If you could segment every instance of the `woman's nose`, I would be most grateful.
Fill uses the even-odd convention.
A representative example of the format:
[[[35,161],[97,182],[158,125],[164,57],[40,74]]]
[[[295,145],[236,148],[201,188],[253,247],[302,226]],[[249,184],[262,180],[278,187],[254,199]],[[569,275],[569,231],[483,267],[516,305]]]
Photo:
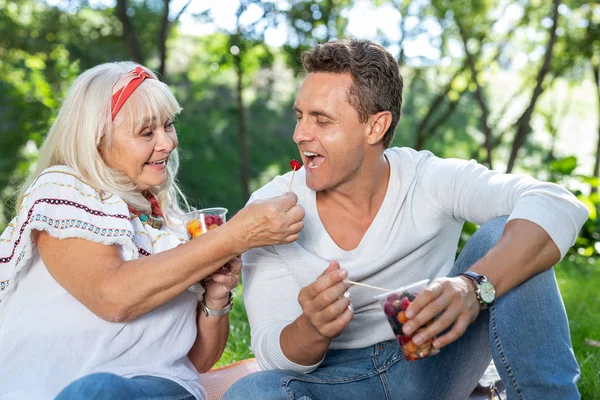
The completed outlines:
[[[162,128],[158,134],[158,138],[156,146],[156,151],[161,151],[170,152],[177,146],[178,142],[176,134],[170,134]]]

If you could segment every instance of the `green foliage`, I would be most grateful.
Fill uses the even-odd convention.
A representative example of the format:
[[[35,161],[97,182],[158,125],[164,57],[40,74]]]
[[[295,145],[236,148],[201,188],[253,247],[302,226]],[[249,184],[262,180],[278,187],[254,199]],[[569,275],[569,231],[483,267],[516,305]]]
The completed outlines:
[[[581,370],[581,379],[578,385],[582,399],[597,399],[600,392],[600,348],[593,347],[586,343],[586,339],[600,341],[600,298],[597,293],[600,285],[600,263],[591,258],[572,255],[567,259],[563,260],[555,269],[558,282],[565,305],[570,325],[571,338],[575,354]]]
[[[600,218],[597,217],[600,210],[600,199],[597,192],[592,192],[589,194],[584,194],[580,189],[573,189],[572,191],[585,205],[588,209],[590,216],[584,225],[578,237],[574,246],[570,249],[570,254],[576,253],[583,256],[590,257],[598,257],[600,254]],[[578,175],[573,173],[578,165],[578,159],[574,156],[568,156],[552,161],[549,168],[550,176],[550,181],[559,183],[568,188],[574,184],[579,184],[579,186],[588,185],[592,187],[598,188],[598,178],[584,175]]]
[[[230,314],[230,328],[229,339],[223,354],[217,363],[215,367],[225,366],[236,362],[254,357],[250,347],[250,328],[244,306],[241,286],[235,289],[234,300],[234,307]]]

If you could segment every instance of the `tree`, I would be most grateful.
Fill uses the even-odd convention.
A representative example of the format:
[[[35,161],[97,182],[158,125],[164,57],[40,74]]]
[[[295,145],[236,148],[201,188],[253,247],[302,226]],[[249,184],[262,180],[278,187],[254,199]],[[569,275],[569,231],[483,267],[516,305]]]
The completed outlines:
[[[164,0],[147,3],[148,2],[133,2],[130,4],[128,0],[116,0],[115,13],[122,25],[123,29],[123,36],[131,59],[140,64],[146,65],[149,56],[157,52],[159,61],[158,72],[162,79],[166,81],[166,67],[168,50],[167,45],[167,40],[172,29],[182,15],[187,9],[192,0],[188,0],[179,11],[175,14],[173,18],[169,18],[171,11],[171,0]],[[155,40],[144,40],[146,35],[154,33],[156,38]],[[139,15],[134,21],[129,15]],[[161,21],[158,25],[155,21]],[[143,29],[137,28],[141,25]],[[156,47],[152,46],[156,42]],[[142,32],[141,36],[138,32]]]
[[[552,24],[549,30],[549,36],[542,65],[541,65],[537,75],[536,84],[531,96],[529,104],[517,121],[515,125],[516,131],[507,167],[507,172],[511,172],[513,168],[519,151],[525,142],[527,137],[531,131],[530,121],[536,104],[544,89],[543,84],[546,76],[550,70],[553,52],[557,37],[557,33],[559,12],[560,0],[553,0],[553,5],[551,13]]]

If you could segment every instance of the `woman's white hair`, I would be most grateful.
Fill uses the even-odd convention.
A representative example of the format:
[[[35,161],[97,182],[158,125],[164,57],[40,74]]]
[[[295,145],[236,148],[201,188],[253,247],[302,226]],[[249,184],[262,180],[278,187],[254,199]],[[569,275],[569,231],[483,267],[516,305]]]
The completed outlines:
[[[182,109],[167,85],[157,79],[156,75],[149,70],[144,68],[154,79],[147,79],[136,89],[125,103],[113,121],[111,115],[111,104],[113,89],[118,82],[139,65],[132,62],[113,62],[99,65],[84,72],[74,81],[68,92],[61,108],[40,149],[39,159],[35,169],[22,187],[18,197],[17,210],[20,205],[27,189],[46,168],[57,165],[65,165],[71,168],[96,190],[107,195],[117,195],[133,208],[148,213],[152,212],[150,204],[133,182],[123,173],[109,167],[102,158],[101,151],[110,151],[117,128],[127,121],[133,121],[132,130],[140,129],[144,120],[155,118],[160,121],[174,118]],[[178,153],[176,147],[170,154],[167,167],[167,180],[163,185],[148,189],[156,196],[162,210],[170,210],[165,215],[167,224],[176,222],[170,217],[170,212],[174,212],[179,218],[183,213],[179,201],[189,209],[184,197],[176,182],[176,176],[179,165]]]

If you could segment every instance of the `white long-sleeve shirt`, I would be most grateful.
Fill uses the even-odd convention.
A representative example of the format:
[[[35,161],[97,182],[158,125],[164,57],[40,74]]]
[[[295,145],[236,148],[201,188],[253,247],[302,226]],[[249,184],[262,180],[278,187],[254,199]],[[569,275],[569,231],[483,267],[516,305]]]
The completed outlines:
[[[333,259],[348,271],[348,279],[391,289],[426,278],[446,277],[453,265],[462,226],[465,221],[481,224],[497,216],[509,215],[509,219],[526,219],[542,227],[559,248],[562,257],[574,243],[579,230],[588,217],[588,209],[568,191],[554,184],[541,182],[524,175],[501,174],[471,161],[438,158],[426,151],[418,152],[408,148],[393,148],[385,151],[390,167],[389,183],[384,200],[375,218],[357,247],[349,251],[341,250],[328,234],[319,217],[316,204],[316,193],[306,186],[304,167],[298,171],[292,190],[298,195],[298,202],[305,210],[305,225],[298,240],[292,244],[253,249],[243,254],[243,294],[252,333],[252,349],[262,369],[284,369],[309,372],[319,365],[301,366],[287,359],[280,348],[280,335],[283,328],[295,320],[302,312],[297,297],[301,288],[315,281]],[[350,289],[354,311],[353,319],[341,334],[332,341],[330,349],[359,349],[395,337],[380,307],[373,297],[377,293],[369,289],[354,286]],[[275,179],[254,193],[249,202],[282,194],[288,191],[291,172]]]

